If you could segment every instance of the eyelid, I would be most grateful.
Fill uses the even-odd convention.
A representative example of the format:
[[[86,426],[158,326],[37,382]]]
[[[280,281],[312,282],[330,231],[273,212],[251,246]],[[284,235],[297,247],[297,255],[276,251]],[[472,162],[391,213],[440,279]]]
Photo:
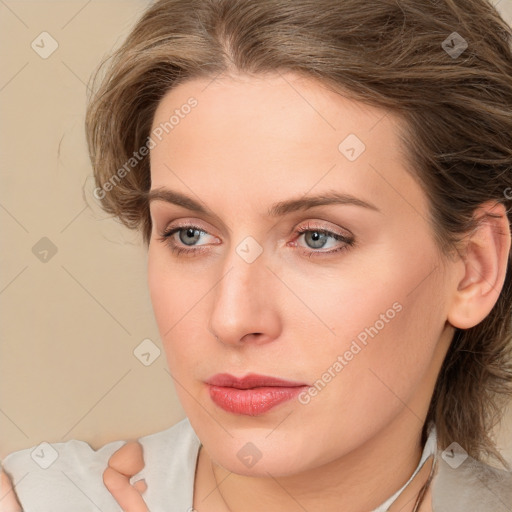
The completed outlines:
[[[187,220],[183,221],[179,220],[175,222],[168,222],[165,226],[161,231],[162,234],[168,233],[169,231],[188,228],[193,228],[200,231],[212,236],[219,238],[212,234],[210,228],[201,225],[201,221],[193,220]]]
[[[306,224],[300,224],[294,228],[294,232],[315,231],[326,232],[338,235],[338,236],[349,239],[349,238],[353,238],[354,235],[348,230],[346,228],[332,227],[328,225],[322,224],[323,223],[332,224],[327,221],[306,221]]]
[[[169,240],[177,233],[182,230],[193,229],[202,233],[210,236],[216,238],[218,238],[202,227],[201,227],[193,222],[187,222],[187,223],[171,225],[167,227],[162,231],[161,236],[164,240]],[[197,246],[189,246],[192,247],[202,247],[199,245]],[[218,243],[213,245],[219,245]],[[186,245],[183,246],[186,247]]]
[[[231,233],[230,227],[224,225],[221,219],[216,216],[211,216],[208,214],[203,214],[199,213],[200,217],[196,217],[192,212],[188,212],[182,211],[182,207],[167,203],[157,200],[153,200],[150,205],[150,211],[152,224],[156,226],[160,223],[158,219],[162,220],[161,224],[164,224],[164,228],[160,232],[165,232],[173,221],[178,225],[183,221],[180,219],[185,219],[184,226],[193,225],[200,223],[211,227],[213,222],[218,224],[229,233]],[[200,228],[210,234],[211,232],[210,228]],[[179,216],[180,220],[174,221],[165,219],[177,219]],[[187,219],[192,219],[194,220],[187,221]],[[219,231],[218,229],[214,229],[214,231]],[[174,210],[178,207],[178,211]]]

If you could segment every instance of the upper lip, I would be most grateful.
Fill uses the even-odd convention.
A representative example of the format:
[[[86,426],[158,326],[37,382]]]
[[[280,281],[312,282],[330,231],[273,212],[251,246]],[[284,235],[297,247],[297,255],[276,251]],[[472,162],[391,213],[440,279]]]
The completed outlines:
[[[295,387],[306,386],[307,384],[301,382],[291,381],[269,376],[254,374],[248,374],[242,377],[236,377],[226,373],[221,374],[217,374],[208,379],[206,383],[213,386],[226,387],[230,387],[240,389],[248,389],[262,387]]]

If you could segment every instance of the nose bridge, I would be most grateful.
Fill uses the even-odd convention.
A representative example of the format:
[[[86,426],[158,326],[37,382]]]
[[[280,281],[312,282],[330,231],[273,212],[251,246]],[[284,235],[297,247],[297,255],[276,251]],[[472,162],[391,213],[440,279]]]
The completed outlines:
[[[223,269],[222,277],[215,288],[210,324],[210,330],[223,341],[227,343],[238,343],[246,334],[265,333],[271,327],[269,295],[268,290],[270,273],[266,267],[266,262],[261,245],[251,237],[246,237],[237,245],[230,247]]]
[[[238,243],[230,246],[227,254],[224,269],[224,277],[219,284],[219,291],[222,296],[227,291],[227,298],[240,299],[240,298],[256,300],[257,288],[256,284],[264,278],[264,274],[268,272],[265,267],[266,259],[263,254],[263,247],[256,239],[251,236],[246,236]]]

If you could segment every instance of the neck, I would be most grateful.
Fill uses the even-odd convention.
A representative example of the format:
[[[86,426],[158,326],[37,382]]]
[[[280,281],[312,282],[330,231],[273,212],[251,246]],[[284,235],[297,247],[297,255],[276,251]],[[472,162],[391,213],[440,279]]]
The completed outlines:
[[[409,479],[419,463],[423,447],[421,443],[422,422],[406,408],[402,415],[359,448],[329,463],[298,474],[280,477],[254,477],[234,474],[213,463],[207,453],[200,454],[199,466],[210,475],[209,490],[216,488],[215,497],[207,510],[227,512],[287,511],[320,510],[327,512],[367,512],[375,509],[403,486]],[[428,471],[422,471],[412,485],[408,486],[401,497],[401,512],[413,511],[419,488],[428,479]],[[200,500],[197,507],[201,510]]]

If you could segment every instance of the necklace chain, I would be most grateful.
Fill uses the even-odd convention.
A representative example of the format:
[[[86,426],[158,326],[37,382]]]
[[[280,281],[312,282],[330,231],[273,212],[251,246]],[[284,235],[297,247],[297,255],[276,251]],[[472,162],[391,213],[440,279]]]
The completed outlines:
[[[436,453],[433,460],[431,469],[427,480],[421,488],[417,496],[415,504],[412,512],[418,512],[420,507],[424,500],[426,492],[430,485],[432,481],[435,472],[435,468],[437,463],[437,453]],[[220,489],[219,483],[216,476],[211,459],[210,460],[210,464],[212,472],[216,485],[216,487],[223,502],[228,512],[232,512],[223,495]],[[410,484],[412,484],[412,480],[407,487],[403,490],[405,491]]]

